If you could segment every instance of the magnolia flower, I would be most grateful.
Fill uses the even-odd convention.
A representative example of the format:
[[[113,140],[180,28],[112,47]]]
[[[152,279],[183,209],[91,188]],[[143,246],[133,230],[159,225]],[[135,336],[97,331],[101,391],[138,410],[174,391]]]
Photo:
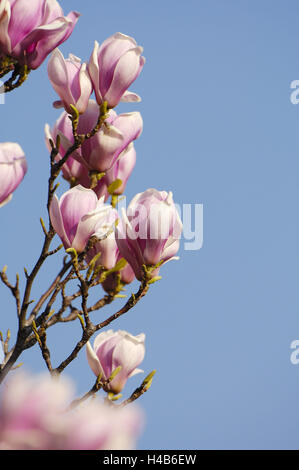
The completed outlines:
[[[135,196],[129,205],[126,214],[123,210],[123,216],[116,229],[116,240],[120,253],[128,262],[131,266],[138,280],[142,280],[143,276],[143,265],[153,267],[160,265],[173,258],[179,249],[179,240],[182,229],[182,223],[173,201],[172,194],[154,189],[149,189],[143,193],[140,193]],[[151,277],[155,277],[159,271],[159,266],[152,270]]]
[[[69,105],[75,106],[80,114],[84,113],[88,105],[89,98],[92,93],[92,84],[85,63],[81,64],[81,60],[74,55],[70,54],[68,59],[65,59],[59,49],[55,49],[51,55],[48,65],[48,73],[49,79],[54,89],[62,100],[54,102],[54,106],[57,108],[64,107],[67,112],[71,114],[73,109]]]
[[[105,237],[112,228],[115,218],[111,216],[112,207],[104,204],[103,199],[98,200],[96,194],[91,190],[78,185],[64,193],[59,201],[55,194],[50,206],[50,216],[53,227],[61,239],[65,248],[75,248],[77,252],[82,252],[91,236],[96,236],[99,238]]]
[[[0,5],[0,57],[9,56],[17,60],[21,65],[27,65],[29,69],[35,69],[39,67],[46,58],[49,53],[53,51],[56,47],[68,39],[71,34],[80,15],[76,12],[71,12],[65,17],[59,3],[55,0],[1,0]]]
[[[104,172],[111,169],[123,151],[128,147],[130,143],[137,139],[141,134],[143,127],[142,115],[138,112],[124,113],[119,115],[111,109],[105,123],[108,125],[103,125],[96,135],[84,142],[79,151],[74,152],[73,156],[90,170]],[[78,133],[86,134],[91,131],[97,122],[99,111],[98,106],[95,101],[90,100],[87,111],[79,118]]]
[[[116,332],[109,330],[99,334],[94,340],[93,348],[88,341],[86,348],[88,362],[92,370],[96,376],[102,375],[102,380],[106,380],[110,377],[112,373],[117,367],[121,366],[120,371],[108,386],[108,390],[116,394],[120,393],[129,377],[143,371],[137,368],[144,358],[145,352],[145,347],[144,345],[145,337],[144,333],[134,336],[125,331],[120,330]]]
[[[21,147],[16,143],[7,142],[5,143],[0,143],[0,206],[4,205],[12,198],[12,194],[19,185],[23,179],[27,171],[27,165],[24,153]]]
[[[141,56],[143,48],[137,45],[136,41],[130,37],[120,33],[116,33],[104,41],[101,46],[96,42],[88,65],[88,69],[92,80],[97,102],[101,104],[106,100],[109,108],[113,108],[121,101],[140,101],[139,95],[127,91],[129,87],[139,75],[145,63],[145,58]]]
[[[72,382],[64,377],[52,378],[47,375],[31,376],[22,372],[17,372],[10,377],[4,387],[0,399],[0,450],[116,450],[131,449],[136,446],[136,440],[140,433],[143,419],[139,409],[135,407],[115,408],[106,405],[97,399],[87,402],[71,411],[66,411],[74,398],[74,387]]]
[[[71,158],[75,159],[85,167],[87,171],[93,171],[104,172],[112,168],[119,158],[124,150],[135,140],[140,136],[143,126],[142,118],[139,112],[134,112],[117,115],[115,111],[111,109],[105,123],[93,138],[88,139],[82,144],[81,148],[72,153]],[[63,113],[57,121],[52,133],[60,136],[61,148],[64,153],[74,142],[71,123],[67,113]],[[99,107],[94,100],[89,100],[88,106],[85,112],[80,116],[77,130],[79,134],[85,134],[89,132],[93,129],[97,122],[99,114]]]

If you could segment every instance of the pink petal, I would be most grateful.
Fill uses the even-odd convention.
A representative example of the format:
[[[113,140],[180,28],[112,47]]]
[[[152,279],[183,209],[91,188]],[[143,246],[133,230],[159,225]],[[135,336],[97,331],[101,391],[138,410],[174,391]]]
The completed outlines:
[[[11,15],[11,10],[10,3],[7,1],[4,1],[0,2],[0,44],[1,52],[4,54],[10,54],[11,50],[11,41],[8,32],[8,27]]]
[[[69,84],[68,75],[68,71],[64,57],[60,50],[57,47],[52,53],[49,60],[48,65],[48,73],[49,79],[56,93],[60,96],[64,103],[69,104],[74,104],[75,101],[70,89]]]
[[[77,249],[73,242],[76,235],[81,241],[79,243],[77,239],[77,245],[79,246],[82,241],[83,244],[83,238],[86,237],[85,231],[80,232],[81,238],[78,234],[79,225],[83,217],[95,208],[97,203],[97,198],[93,190],[87,189],[80,185],[78,185],[64,193],[60,200],[59,204],[65,230],[73,247]],[[82,249],[77,250],[82,252]]]
[[[38,68],[50,52],[56,48],[70,36],[80,15],[76,13],[70,17],[65,17],[59,18],[47,25],[42,25],[34,30],[19,44],[15,48],[12,53],[15,55],[19,56],[22,51],[26,51],[26,62],[31,69],[35,69]]]
[[[125,91],[125,92],[122,96],[120,101],[123,102],[139,102],[141,101],[141,97],[137,94],[133,92],[127,91]]]
[[[134,39],[120,33],[116,33],[116,34],[106,40],[101,46],[98,51],[99,77],[99,87],[101,91],[102,96],[105,96],[111,84],[116,66],[121,57],[128,51],[136,47],[136,43]]]
[[[94,373],[97,377],[102,373],[103,374],[104,373],[99,360],[94,351],[94,350],[91,346],[89,340],[86,345],[86,349],[87,359],[90,367]],[[106,379],[105,375],[103,378]]]
[[[61,239],[63,241],[65,248],[69,248],[71,245],[65,230],[61,214],[59,205],[59,201],[56,195],[56,193],[53,198],[50,206],[50,210],[49,210],[51,222],[53,226],[54,229]]]
[[[143,66],[143,62],[140,57],[143,50],[140,46],[130,50],[123,55],[119,60],[115,68],[112,81],[110,86],[106,93],[105,92],[104,99],[108,102],[110,107],[115,107],[121,99],[124,93],[138,76],[141,71]]]

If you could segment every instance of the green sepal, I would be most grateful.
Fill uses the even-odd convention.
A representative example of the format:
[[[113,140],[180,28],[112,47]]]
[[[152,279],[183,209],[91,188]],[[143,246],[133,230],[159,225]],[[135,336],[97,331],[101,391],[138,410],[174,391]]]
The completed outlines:
[[[111,374],[108,380],[109,383],[115,378],[122,368],[122,366],[118,366]]]
[[[152,284],[160,280],[161,278],[162,280],[162,276],[156,276],[147,282],[149,283],[147,284]]]
[[[113,195],[118,188],[123,184],[122,180],[118,178],[109,185],[107,189],[109,194],[112,195]]]

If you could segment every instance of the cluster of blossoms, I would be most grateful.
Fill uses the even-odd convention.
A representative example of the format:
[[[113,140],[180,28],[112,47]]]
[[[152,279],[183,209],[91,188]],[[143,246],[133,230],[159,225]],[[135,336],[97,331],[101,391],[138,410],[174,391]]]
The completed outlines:
[[[144,266],[152,269],[149,275],[153,278],[157,276],[161,265],[167,261],[174,258],[179,248],[179,239],[182,227],[171,193],[150,189],[135,196],[127,208],[127,212],[123,211],[122,217],[118,218],[118,212],[110,205],[104,203],[104,196],[98,199],[94,191],[78,185],[69,190],[61,196],[60,200],[55,196],[50,207],[50,215],[54,229],[61,239],[66,248],[73,248],[79,253],[85,249],[90,238],[95,236],[97,241],[87,254],[87,259],[90,260],[99,253],[97,263],[102,265],[105,269],[110,270],[116,266],[120,258],[124,258],[128,263],[120,273],[125,284],[132,282],[135,278],[141,281],[144,276]]]
[[[67,151],[74,145],[75,137],[71,118],[75,108],[79,115],[76,131],[78,135],[87,135],[95,126],[99,116],[99,108],[105,103],[108,110],[104,124],[95,135],[83,142],[81,146],[69,155],[62,167],[63,176],[73,186],[59,199],[55,196],[50,209],[51,221],[66,248],[73,248],[79,253],[85,250],[88,240],[95,235],[98,241],[87,256],[88,261],[99,252],[101,257],[96,261],[108,270],[113,268],[122,256],[129,264],[120,275],[124,284],[131,282],[135,278],[142,280],[144,273],[144,266],[152,268],[151,277],[157,276],[160,265],[174,257],[178,250],[182,226],[179,216],[173,201],[171,193],[150,189],[134,197],[127,210],[120,215],[110,204],[105,204],[111,196],[118,196],[123,193],[136,161],[134,142],[142,132],[143,122],[139,112],[131,112],[118,115],[113,108],[121,101],[132,102],[140,101],[139,96],[127,90],[142,70],[145,60],[141,54],[143,50],[134,39],[123,34],[116,33],[101,44],[96,43],[88,63],[81,63],[80,59],[72,55],[66,60],[57,48],[51,55],[48,66],[49,79],[61,100],[54,102],[54,107],[64,107],[64,111],[51,130],[48,124],[45,129],[47,147],[59,137],[60,142],[57,162],[65,157]],[[95,174],[100,174],[99,180],[94,186],[90,177]],[[113,286],[113,279],[106,283],[107,289],[111,290]],[[94,91],[96,101],[90,98]]]
[[[50,208],[50,215],[53,226],[66,248],[73,248],[82,253],[91,236],[97,236],[99,241],[93,249],[93,255],[101,251],[99,262],[107,269],[112,269],[122,256],[129,264],[122,276],[124,283],[132,282],[133,278],[142,279],[144,265],[153,267],[173,258],[178,250],[181,231],[181,223],[170,193],[151,189],[134,197],[126,212],[120,218],[111,205],[105,205],[111,195],[118,196],[123,193],[136,161],[134,141],[141,135],[143,124],[140,112],[117,114],[113,108],[121,101],[132,102],[140,101],[140,96],[127,90],[140,74],[145,62],[142,49],[133,38],[120,33],[113,34],[100,45],[96,42],[88,63],[82,63],[74,54],[65,59],[57,46],[68,38],[74,27],[79,15],[72,11],[66,18],[56,0],[35,0],[29,9],[25,9],[24,0],[7,0],[1,2],[0,17],[0,57],[12,57],[22,64],[25,60],[29,68],[37,68],[53,49],[48,65],[48,77],[60,99],[54,103],[54,107],[64,107],[64,111],[52,129],[47,125],[45,130],[47,144],[50,149],[50,142],[60,138],[59,152],[56,157],[58,161],[64,157],[67,151],[74,143],[74,131],[70,116],[76,110],[80,116],[76,128],[77,135],[87,135],[95,126],[99,116],[99,108],[105,103],[107,111],[103,124],[95,135],[85,141],[69,155],[62,168],[63,176],[73,187],[58,200],[55,195]],[[0,145],[1,182],[0,203],[6,203],[23,178],[27,169],[22,149],[16,144],[5,143]],[[101,175],[96,185],[92,184],[91,175],[96,173]],[[158,268],[152,270],[152,277],[157,276]],[[95,100],[90,98],[94,91]]]
[[[111,298],[136,279],[147,284],[156,280],[162,264],[174,258],[178,252],[182,226],[171,192],[149,189],[136,195],[128,206],[119,213],[116,209],[118,197],[123,194],[136,162],[135,140],[142,134],[143,122],[140,112],[117,113],[114,108],[121,102],[140,102],[140,97],[128,89],[139,75],[145,63],[142,47],[132,38],[118,32],[99,45],[96,41],[88,62],[82,63],[81,59],[71,53],[66,60],[57,47],[70,36],[79,16],[75,11],[65,17],[57,0],[31,0],[30,5],[24,0],[0,0],[0,77],[11,70],[17,70],[22,80],[24,71],[37,68],[51,52],[48,64],[48,77],[59,98],[53,104],[55,108],[65,108],[53,127],[45,126],[46,145],[51,153],[51,169],[57,166],[71,186],[60,198],[49,188],[49,212],[50,224],[60,238],[65,249],[72,252],[75,258],[80,254],[80,269],[88,269],[92,265],[99,278],[103,288]],[[127,408],[115,409],[95,401],[65,413],[72,396],[68,382],[45,379],[33,379],[25,375],[16,374],[6,385],[0,401],[0,449],[99,449],[132,448],[139,432],[141,417],[135,409]],[[102,380],[104,391],[115,396],[121,392],[129,378],[142,371],[138,368],[145,355],[144,333],[134,336],[127,332],[109,330],[99,334],[92,345],[86,342],[87,360],[97,380]],[[27,166],[23,150],[17,143],[0,143],[0,205],[7,203],[26,174]]]

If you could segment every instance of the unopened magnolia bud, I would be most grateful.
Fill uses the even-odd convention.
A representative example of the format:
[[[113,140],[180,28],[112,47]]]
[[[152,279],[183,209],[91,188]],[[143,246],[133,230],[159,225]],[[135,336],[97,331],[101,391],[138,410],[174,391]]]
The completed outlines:
[[[147,274],[150,278],[155,278],[158,274],[161,265],[175,256],[179,248],[179,241],[182,229],[182,223],[172,198],[172,193],[168,193],[164,191],[158,191],[154,189],[148,189],[148,190],[135,196],[129,205],[126,214],[124,211],[123,216],[116,229],[116,240],[120,253],[128,262],[131,266],[137,279],[142,280],[144,276],[144,266],[148,267]]]
[[[142,56],[143,48],[137,45],[136,41],[130,37],[120,33],[117,33],[107,39],[100,45],[96,41],[94,49],[89,61],[88,68],[93,84],[97,101],[100,104],[106,101],[109,108],[113,108],[121,101],[140,101],[139,95],[127,91],[130,86],[136,79],[139,75],[144,65],[145,61],[144,57]]]
[[[107,387],[108,390],[116,394],[120,393],[129,378],[142,371],[136,367],[143,361],[145,353],[145,347],[144,345],[145,337],[144,333],[134,336],[125,331],[120,330],[116,332],[109,330],[99,334],[95,339],[93,348],[88,341],[86,349],[87,357],[90,367],[97,377],[101,373],[103,380],[108,380],[113,372],[120,366],[122,367]]]
[[[107,219],[109,222],[109,216],[112,209],[110,205],[104,205],[103,200],[99,200],[93,190],[78,185],[64,193],[59,201],[55,194],[50,206],[50,216],[52,224],[55,230],[60,237],[63,243],[65,248],[73,248],[79,253],[85,249],[87,243],[91,236],[96,235],[104,236],[111,228],[111,224],[107,223]]]
[[[48,65],[48,75],[51,83],[56,93],[60,96],[61,100],[54,103],[55,108],[64,107],[67,112],[71,114],[72,113],[72,109],[71,105],[77,109],[79,114],[84,113],[87,107],[90,96],[92,92],[92,84],[85,63],[81,64],[81,59],[71,54],[68,59],[65,59],[59,49],[55,49],[51,55]]]

